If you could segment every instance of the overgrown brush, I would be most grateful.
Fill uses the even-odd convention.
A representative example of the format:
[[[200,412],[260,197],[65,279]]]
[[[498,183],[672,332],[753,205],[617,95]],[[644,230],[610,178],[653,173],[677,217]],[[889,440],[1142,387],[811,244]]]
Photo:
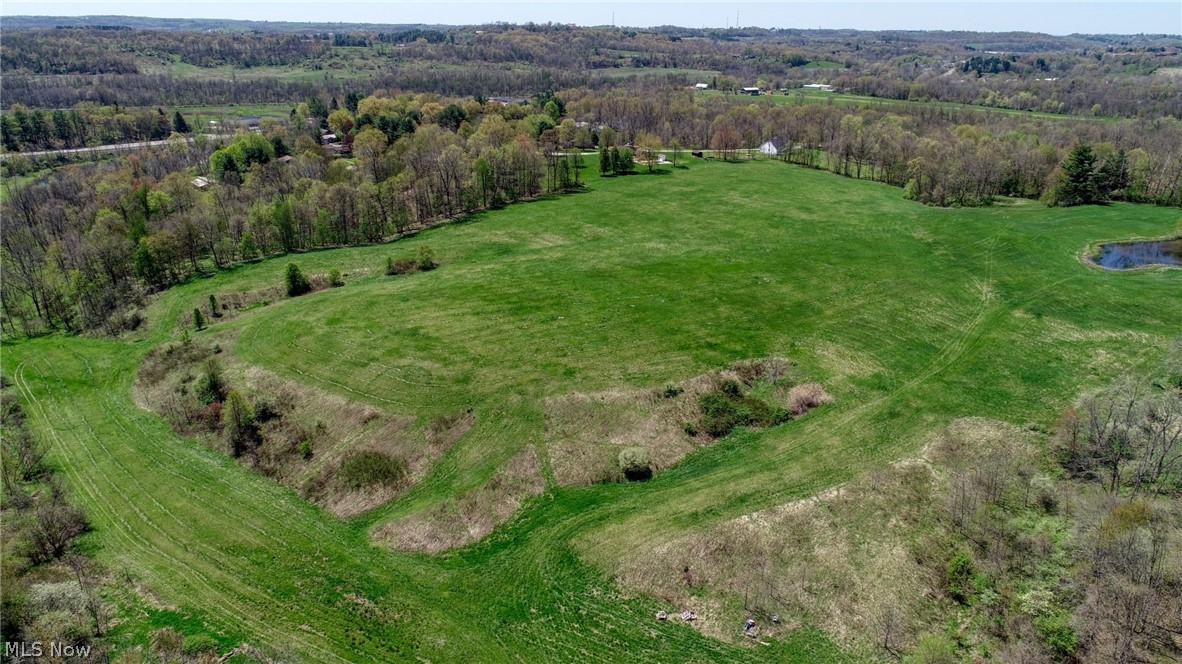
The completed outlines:
[[[377,451],[364,450],[351,453],[342,461],[337,471],[336,479],[341,486],[354,490],[358,490],[375,487],[394,487],[399,485],[407,478],[408,468],[405,461]]]

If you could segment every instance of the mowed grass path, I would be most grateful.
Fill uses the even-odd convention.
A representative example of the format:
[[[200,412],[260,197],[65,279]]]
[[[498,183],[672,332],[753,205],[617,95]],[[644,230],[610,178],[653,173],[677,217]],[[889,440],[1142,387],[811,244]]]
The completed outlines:
[[[141,578],[161,599],[227,633],[302,661],[428,659],[435,661],[677,661],[832,658],[836,653],[823,636],[809,631],[769,647],[736,648],[703,638],[684,626],[652,621],[657,604],[612,586],[609,573],[620,560],[677,535],[823,489],[867,469],[916,452],[931,434],[959,416],[984,416],[1045,424],[1085,386],[1109,381],[1121,366],[1152,363],[1182,326],[1182,270],[1107,273],[1081,265],[1077,255],[1094,239],[1165,234],[1178,228],[1179,210],[1129,206],[1049,210],[1033,204],[982,210],[938,210],[904,201],[899,190],[770,162],[700,165],[668,175],[592,180],[589,192],[510,207],[390,245],[319,252],[293,258],[307,271],[346,270],[348,286],[270,305],[214,326],[235,339],[233,353],[271,370],[395,413],[427,417],[473,407],[478,423],[407,496],[348,524],[327,516],[294,494],[173,433],[157,418],[134,407],[129,392],[136,365],[148,348],[174,334],[177,320],[209,294],[279,283],[286,259],[267,261],[173,289],[159,298],[148,337],[138,342],[53,338],[11,345],[4,360],[95,522],[104,560]],[[781,353],[799,362],[806,377],[824,380],[839,401],[805,419],[761,433],[739,433],[646,484],[550,490],[479,545],[438,557],[390,553],[369,543],[370,527],[418,511],[485,482],[499,464],[527,445],[543,445],[543,399],[571,392],[661,386],[747,358]],[[398,279],[379,275],[385,256],[409,255],[424,242],[436,248],[439,270]]]

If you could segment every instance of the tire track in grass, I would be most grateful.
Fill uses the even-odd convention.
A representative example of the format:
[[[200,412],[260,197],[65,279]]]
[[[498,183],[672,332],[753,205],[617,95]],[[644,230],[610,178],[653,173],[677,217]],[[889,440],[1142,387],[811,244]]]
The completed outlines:
[[[137,533],[138,542],[133,538],[127,542],[137,546],[143,552],[167,560],[189,578],[193,586],[202,586],[219,598],[221,595],[205,574],[164,550],[156,543]],[[106,473],[93,453],[90,445],[82,444],[81,447],[89,458],[91,467],[110,485],[112,491],[119,496],[144,524],[160,535],[163,539],[182,551],[186,549],[145,514],[138,504]],[[81,412],[77,410],[77,414],[82,420],[82,427],[107,455],[116,466],[120,465],[118,461],[98,438],[89,422]],[[229,602],[222,602],[221,613],[234,621],[250,624],[261,629],[262,625],[245,618],[244,614],[236,613]],[[61,398],[54,398],[53,389],[47,380],[47,389],[51,398],[56,403],[61,403]],[[126,522],[122,521],[129,534],[135,530]],[[49,370],[54,371],[51,363],[42,358]],[[110,511],[116,511],[113,503],[107,501]],[[64,413],[60,415],[64,421],[72,421]],[[42,407],[43,414],[48,415],[48,411]],[[96,490],[101,491],[97,485],[91,484]],[[259,633],[266,633],[265,629]]]
[[[71,460],[65,467],[73,483],[84,491],[91,501],[115,527],[112,531],[131,549],[136,550],[149,557],[164,560],[171,564],[171,571],[178,573],[195,592],[202,586],[207,593],[194,593],[189,596],[207,598],[206,610],[222,617],[226,626],[248,625],[252,632],[268,639],[272,647],[295,640],[308,652],[317,652],[334,660],[345,661],[337,655],[299,636],[278,631],[236,609],[234,603],[224,598],[230,587],[247,589],[239,584],[217,587],[203,572],[179,559],[150,541],[122,517],[122,513],[110,499],[102,496],[116,495],[135,513],[145,525],[158,533],[173,546],[185,551],[189,550],[161,529],[159,525],[150,519],[104,470],[87,444],[79,445],[89,457],[91,469],[111,487],[112,493],[108,493],[77,471],[80,460],[73,448],[58,433],[56,427],[49,427],[57,448]],[[63,401],[55,395],[49,380],[42,374],[49,396],[59,407],[55,410],[61,418],[54,418],[43,400],[37,398],[27,379],[26,372],[29,367],[26,359],[16,371],[18,388],[44,421],[75,421],[60,410]],[[126,474],[130,475],[98,437],[89,421],[79,412],[82,422],[82,427]],[[56,377],[56,371],[47,359],[41,359]],[[263,595],[267,602],[273,605],[274,599]],[[141,490],[154,501],[150,494],[140,485]],[[232,595],[241,597],[244,592],[237,592]],[[167,583],[161,576],[157,581]]]
[[[151,558],[165,559],[181,571],[181,576],[189,576],[188,582],[182,585],[196,589],[197,584],[192,582],[191,575],[186,574],[187,568],[178,561],[154,546],[123,518],[122,513],[98,486],[76,470],[79,466],[77,455],[70,445],[58,434],[57,427],[48,427],[60,453],[70,461],[65,467],[72,483],[86,494],[91,505],[99,510],[114,527],[111,531],[122,540],[128,551],[137,551]],[[50,421],[50,412],[29,386],[25,373],[27,361],[19,366],[17,372],[17,384],[26,400],[41,416],[44,421]],[[221,607],[207,607],[207,611],[223,617],[238,618],[232,612],[228,612]],[[92,457],[91,469],[113,485]],[[134,511],[138,511],[125,495],[119,495]],[[158,578],[157,582],[168,583],[162,578]],[[146,521],[145,517],[140,513],[141,519]],[[233,624],[232,620],[223,625]],[[70,421],[63,417],[60,421]]]

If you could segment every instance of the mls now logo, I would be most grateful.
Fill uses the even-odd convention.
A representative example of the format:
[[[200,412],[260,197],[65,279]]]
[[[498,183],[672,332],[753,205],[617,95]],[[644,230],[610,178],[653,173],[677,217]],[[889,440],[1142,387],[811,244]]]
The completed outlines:
[[[4,647],[5,658],[37,658],[47,655],[54,657],[69,657],[88,658],[91,651],[91,645],[83,645],[79,646],[67,643],[49,642],[48,646],[38,641],[31,642],[5,642]]]

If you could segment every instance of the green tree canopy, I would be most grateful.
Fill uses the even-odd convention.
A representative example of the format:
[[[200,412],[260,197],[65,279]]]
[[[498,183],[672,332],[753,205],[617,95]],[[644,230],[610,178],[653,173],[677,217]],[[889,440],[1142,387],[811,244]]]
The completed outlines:
[[[1096,158],[1091,146],[1084,144],[1074,149],[1061,166],[1062,173],[1061,180],[1053,195],[1055,205],[1070,206],[1102,203],[1105,199],[1099,188],[1096,167]]]

